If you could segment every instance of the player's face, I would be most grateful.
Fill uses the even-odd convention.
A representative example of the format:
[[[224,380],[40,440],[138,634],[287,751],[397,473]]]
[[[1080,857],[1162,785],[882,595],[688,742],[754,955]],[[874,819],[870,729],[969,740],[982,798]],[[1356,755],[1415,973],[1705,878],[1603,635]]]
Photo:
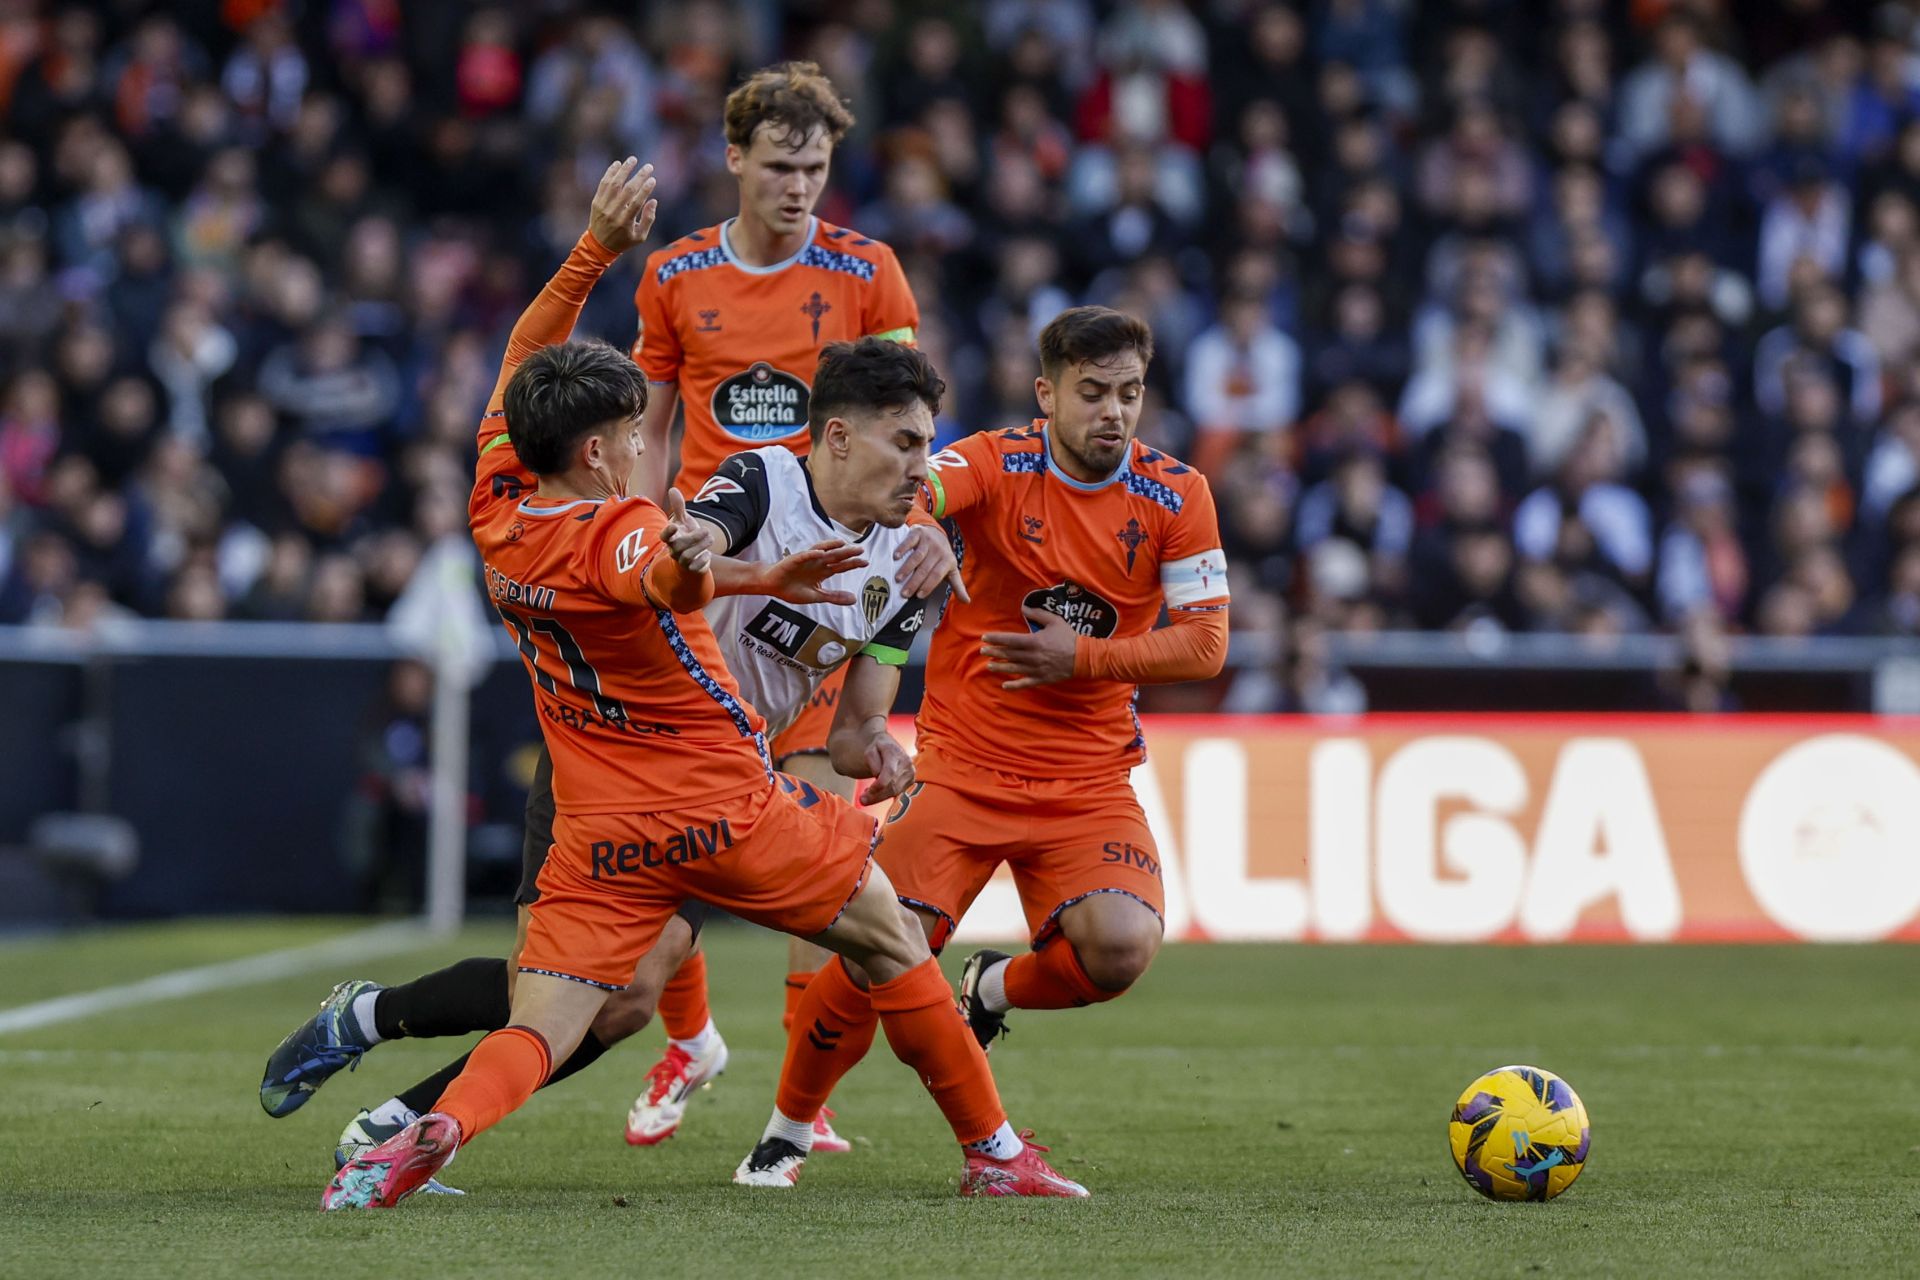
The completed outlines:
[[[640,426],[640,416],[636,414],[629,418],[609,423],[589,436],[583,444],[583,463],[611,496],[624,498],[634,491],[638,464],[644,449]]]
[[[824,130],[816,129],[795,149],[792,137],[775,125],[761,125],[755,132],[747,149],[729,145],[727,152],[728,168],[739,179],[742,215],[755,219],[776,235],[796,235],[802,233],[821,195],[829,173],[832,144]]]
[[[1136,352],[1129,349],[1104,360],[1066,366],[1055,381],[1043,376],[1036,380],[1036,392],[1043,414],[1050,420],[1049,439],[1057,460],[1072,477],[1091,483],[1107,477],[1121,464],[1136,433],[1143,401],[1145,364]]]
[[[928,450],[934,436],[933,418],[926,406],[917,400],[909,408],[855,414],[829,424],[827,445],[836,453],[836,463],[847,468],[847,482],[843,491],[852,494],[864,519],[892,529],[904,524],[927,474]],[[844,446],[839,446],[834,424],[844,422]]]

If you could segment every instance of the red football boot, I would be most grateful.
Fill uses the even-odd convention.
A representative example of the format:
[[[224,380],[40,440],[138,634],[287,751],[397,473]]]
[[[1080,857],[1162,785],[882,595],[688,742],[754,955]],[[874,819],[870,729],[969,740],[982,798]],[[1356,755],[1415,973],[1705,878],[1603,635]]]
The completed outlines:
[[[429,1112],[381,1144],[349,1160],[335,1175],[322,1197],[322,1210],[390,1208],[422,1188],[453,1159],[461,1139],[459,1123],[445,1113]]]
[[[1024,1144],[1020,1153],[1003,1162],[974,1151],[965,1151],[965,1164],[959,1190],[961,1196],[1007,1196],[1085,1198],[1091,1194],[1085,1187],[1056,1173],[1041,1156],[1050,1148],[1033,1143],[1031,1129],[1019,1134]]]
[[[842,1154],[852,1152],[852,1143],[836,1132],[830,1122],[836,1114],[829,1108],[823,1107],[813,1123],[813,1140],[810,1154]]]

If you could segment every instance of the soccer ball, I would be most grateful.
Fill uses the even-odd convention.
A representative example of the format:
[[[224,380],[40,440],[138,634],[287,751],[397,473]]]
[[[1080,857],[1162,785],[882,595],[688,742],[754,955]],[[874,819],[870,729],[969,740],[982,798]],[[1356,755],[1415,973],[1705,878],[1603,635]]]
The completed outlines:
[[[1528,1065],[1500,1066],[1470,1083],[1455,1105],[1448,1128],[1452,1159],[1468,1183],[1488,1198],[1505,1201],[1551,1199],[1567,1189],[1581,1173],[1590,1150],[1590,1129],[1586,1108],[1568,1084],[1554,1074]]]

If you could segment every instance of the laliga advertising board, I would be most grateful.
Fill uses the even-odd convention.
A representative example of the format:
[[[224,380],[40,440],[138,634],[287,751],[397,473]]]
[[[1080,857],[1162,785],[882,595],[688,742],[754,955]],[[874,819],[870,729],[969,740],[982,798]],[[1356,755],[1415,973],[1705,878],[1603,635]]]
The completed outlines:
[[[1383,716],[1348,721],[1148,717],[1149,762],[1133,778],[1159,845],[1170,937],[1196,940],[1631,941],[1920,940],[1920,721],[1869,717]],[[1003,871],[960,925],[960,939],[1020,938],[1026,933],[1012,884]]]

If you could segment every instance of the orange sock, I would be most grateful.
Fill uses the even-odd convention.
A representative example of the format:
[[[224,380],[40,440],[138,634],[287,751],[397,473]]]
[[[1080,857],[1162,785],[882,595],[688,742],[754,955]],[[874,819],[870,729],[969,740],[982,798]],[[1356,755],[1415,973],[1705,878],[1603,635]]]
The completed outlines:
[[[1071,942],[1061,936],[1043,949],[1016,956],[1007,964],[1004,979],[1006,997],[1011,1007],[1023,1009],[1055,1009],[1081,1007],[1110,1000],[1123,993],[1098,987],[1088,976]]]
[[[819,970],[803,971],[790,971],[785,980],[785,1008],[782,1021],[783,1029],[791,1030],[804,991]]]
[[[697,1038],[710,1022],[705,956],[703,951],[695,950],[689,954],[680,967],[664,987],[658,1002],[657,1011],[671,1040],[689,1040]]]
[[[825,964],[798,994],[776,1099],[779,1112],[792,1119],[811,1123],[840,1080],[870,1049],[879,1021],[869,994],[855,985],[838,957]]]
[[[870,997],[894,1054],[916,1071],[962,1144],[985,1140],[1008,1120],[984,1053],[955,1007],[953,996],[935,960],[930,958],[898,979],[871,987]]]
[[[550,1049],[543,1036],[529,1028],[515,1024],[487,1035],[477,1044],[460,1074],[450,1083],[432,1109],[452,1116],[459,1124],[463,1146],[521,1106],[548,1078],[552,1066]]]

